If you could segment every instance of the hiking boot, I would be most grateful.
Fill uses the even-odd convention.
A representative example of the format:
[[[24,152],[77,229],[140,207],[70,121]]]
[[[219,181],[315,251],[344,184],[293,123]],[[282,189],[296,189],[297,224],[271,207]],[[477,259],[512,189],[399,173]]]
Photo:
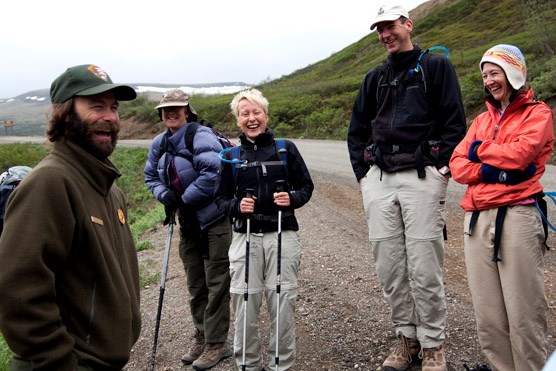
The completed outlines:
[[[191,343],[188,351],[181,359],[184,364],[191,364],[200,357],[204,350],[205,346],[205,342],[204,333],[200,332],[196,327],[194,334],[191,338]]]
[[[217,365],[220,361],[233,355],[233,352],[227,342],[221,343],[207,343],[203,352],[199,358],[193,362],[192,368],[200,371],[209,369]]]
[[[398,335],[398,343],[396,347],[383,363],[382,368],[385,371],[403,371],[409,368],[413,361],[413,357],[417,357],[419,353],[420,349],[419,341],[415,339],[407,338],[400,332]]]
[[[447,371],[447,367],[445,353],[441,346],[434,348],[423,348],[421,357],[422,357],[422,371]]]

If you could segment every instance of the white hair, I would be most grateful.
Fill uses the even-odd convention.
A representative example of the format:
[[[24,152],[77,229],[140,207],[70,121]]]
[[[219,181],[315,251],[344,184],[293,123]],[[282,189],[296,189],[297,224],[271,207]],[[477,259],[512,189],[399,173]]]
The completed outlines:
[[[267,99],[263,95],[260,91],[254,88],[252,88],[241,91],[235,95],[230,104],[230,108],[236,119],[239,117],[239,112],[238,110],[239,102],[244,99],[261,107],[264,111],[267,116],[268,114],[268,106],[269,104]]]

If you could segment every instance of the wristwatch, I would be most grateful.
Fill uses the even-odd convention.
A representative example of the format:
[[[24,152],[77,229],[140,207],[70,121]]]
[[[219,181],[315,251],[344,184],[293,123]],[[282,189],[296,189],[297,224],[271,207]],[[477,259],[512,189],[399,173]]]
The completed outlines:
[[[443,175],[448,175],[450,174],[450,170],[448,166],[444,166],[440,168],[439,167],[438,172]]]

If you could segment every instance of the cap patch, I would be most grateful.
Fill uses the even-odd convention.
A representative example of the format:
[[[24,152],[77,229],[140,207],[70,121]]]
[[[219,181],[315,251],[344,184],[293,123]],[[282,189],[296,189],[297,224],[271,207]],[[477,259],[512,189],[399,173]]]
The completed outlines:
[[[95,65],[90,65],[88,68],[89,71],[99,78],[103,80],[108,82],[108,74],[101,68]]]

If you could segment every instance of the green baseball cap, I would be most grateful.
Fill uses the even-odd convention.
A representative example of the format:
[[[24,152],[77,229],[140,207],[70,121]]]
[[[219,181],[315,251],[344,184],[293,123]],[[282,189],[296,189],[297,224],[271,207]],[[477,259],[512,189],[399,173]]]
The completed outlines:
[[[137,95],[136,91],[131,87],[123,84],[114,84],[108,74],[102,69],[96,65],[89,64],[70,67],[53,81],[50,90],[51,103],[62,103],[75,96],[87,96],[99,94],[110,90],[114,90],[117,100],[126,101],[135,99]]]

